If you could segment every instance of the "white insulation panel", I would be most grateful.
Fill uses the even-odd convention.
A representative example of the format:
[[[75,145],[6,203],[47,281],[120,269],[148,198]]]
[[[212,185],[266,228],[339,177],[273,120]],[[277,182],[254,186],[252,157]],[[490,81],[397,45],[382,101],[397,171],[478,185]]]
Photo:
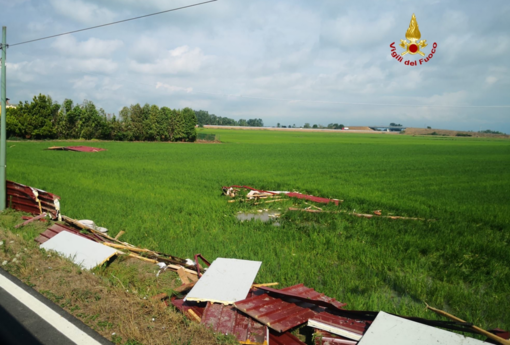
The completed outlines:
[[[416,345],[479,345],[487,343],[458,334],[440,329],[435,327],[429,326],[388,314],[380,311],[378,315],[361,340],[357,345],[407,345],[411,344]]]
[[[260,268],[262,262],[245,260],[222,258],[217,258],[205,272],[185,298],[185,301],[207,301],[225,304],[231,304],[246,298]]]
[[[91,269],[105,262],[118,252],[114,249],[106,246],[84,238],[66,231],[62,231],[47,241],[40,245],[40,248],[48,250],[52,250],[70,259],[76,264],[81,266],[86,269]]]

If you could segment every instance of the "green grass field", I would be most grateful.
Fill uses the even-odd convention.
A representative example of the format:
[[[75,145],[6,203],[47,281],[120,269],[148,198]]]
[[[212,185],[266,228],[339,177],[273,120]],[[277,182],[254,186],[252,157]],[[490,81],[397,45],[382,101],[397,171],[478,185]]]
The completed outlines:
[[[120,229],[127,232],[123,240],[184,258],[200,252],[207,258],[228,257],[264,261],[256,282],[280,282],[282,287],[302,283],[347,303],[351,309],[377,310],[433,318],[437,317],[424,309],[423,301],[481,326],[510,328],[510,140],[339,133],[317,133],[228,130],[204,130],[220,136],[222,144],[196,144],[89,142],[77,144],[107,148],[107,152],[85,153],[43,150],[63,142],[8,142],[7,173],[9,179],[53,192],[61,196],[63,213],[73,218],[92,219],[115,235]],[[435,219],[435,222],[358,218],[345,214],[326,214],[290,213],[282,216],[279,227],[259,222],[238,222],[235,217],[237,211],[258,208],[247,204],[229,203],[221,193],[221,186],[242,184],[270,190],[295,190],[305,193],[346,200],[339,209],[367,213],[380,209],[385,214]],[[285,205],[274,203],[269,206],[276,209]]]

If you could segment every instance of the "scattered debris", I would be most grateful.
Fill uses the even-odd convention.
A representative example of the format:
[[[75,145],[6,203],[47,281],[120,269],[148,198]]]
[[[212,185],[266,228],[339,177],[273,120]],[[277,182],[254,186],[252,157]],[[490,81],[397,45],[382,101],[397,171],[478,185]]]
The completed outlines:
[[[256,200],[268,198],[279,198],[281,194],[291,198],[296,198],[326,204],[333,203],[338,206],[343,200],[336,199],[332,199],[303,194],[296,192],[273,191],[269,191],[259,190],[252,187],[246,186],[242,186],[235,185],[227,187],[222,187],[223,193],[225,195],[233,198],[237,196],[242,189],[247,189],[251,191],[246,195],[247,200]]]
[[[86,269],[91,269],[106,262],[112,257],[117,254],[117,250],[107,247],[66,231],[62,231],[39,246],[42,248],[48,250],[52,250],[64,256],[69,258],[76,264]]]
[[[213,262],[209,268],[198,281],[186,297],[184,301],[207,301],[225,304],[230,304],[245,299],[261,266],[262,262],[245,260],[218,258]]]
[[[236,259],[218,258],[211,264],[200,254],[195,255],[194,260],[181,258],[144,248],[140,248],[119,240],[124,231],[120,231],[114,238],[106,234],[107,228],[98,227],[92,220],[76,220],[60,214],[59,197],[47,192],[8,181],[8,189],[12,207],[38,216],[29,218],[15,227],[20,227],[49,215],[54,219],[61,219],[67,224],[53,224],[35,239],[43,249],[55,251],[87,269],[103,264],[115,255],[122,254],[157,265],[159,269],[156,276],[168,270],[176,272],[183,284],[172,290],[177,294],[186,294],[184,298],[171,297],[170,302],[191,320],[205,325],[220,333],[234,335],[241,344],[305,345],[302,341],[289,332],[297,327],[307,326],[313,328],[315,345],[322,345],[419,344],[437,342],[465,344],[482,344],[477,340],[437,328],[481,334],[504,345],[510,345],[510,341],[500,338],[509,334],[500,330],[486,331],[440,310],[428,308],[455,321],[440,321],[409,317],[400,317],[380,312],[345,310],[345,304],[301,284],[281,289],[270,288],[278,283],[257,284],[253,283],[263,262]],[[243,188],[250,190],[245,199],[257,201],[270,198],[276,199],[261,202],[283,201],[283,196],[327,204],[332,203],[338,205],[341,200],[324,198],[293,192],[263,191],[245,186],[223,187],[224,194],[235,198]],[[344,213],[360,217],[422,220],[424,219],[393,216],[383,216],[380,209],[367,214],[344,211],[329,211],[313,205],[303,208],[289,207],[289,211],[320,213]],[[265,221],[278,217],[281,213],[265,209],[252,213],[238,213],[238,220],[258,219]],[[161,293],[152,298],[167,308],[169,295]],[[199,257],[207,267],[199,265]],[[5,260],[2,265],[9,264]]]
[[[355,216],[362,218],[383,218],[392,219],[397,220],[395,219],[408,220],[417,220],[424,221],[427,219],[423,218],[406,217],[398,216],[380,216],[374,212],[374,216],[373,214],[363,214],[354,212],[350,212],[342,210],[336,211],[326,211],[308,208],[303,208],[289,207],[288,210],[291,211],[296,211],[314,213],[328,213],[337,214],[342,213]],[[427,221],[435,221],[434,219],[430,219]]]
[[[85,146],[74,146],[62,147],[52,146],[54,147],[49,147],[48,150],[63,150],[67,151],[86,152],[93,152],[106,151],[106,149],[100,148],[91,147]]]

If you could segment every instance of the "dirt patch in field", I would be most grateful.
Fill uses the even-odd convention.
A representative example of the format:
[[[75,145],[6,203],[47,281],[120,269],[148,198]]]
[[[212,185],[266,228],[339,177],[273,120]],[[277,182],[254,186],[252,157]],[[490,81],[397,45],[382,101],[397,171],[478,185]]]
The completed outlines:
[[[409,135],[427,135],[450,136],[456,136],[463,137],[461,136],[470,137],[480,137],[501,138],[510,138],[510,135],[506,135],[482,133],[475,132],[461,131],[452,130],[436,129],[414,128],[407,128],[404,134]]]
[[[172,288],[181,284],[174,272],[165,272],[156,278],[157,266],[132,259],[118,258],[107,267],[97,268],[89,272],[80,268],[68,260],[60,257],[54,253],[41,250],[36,242],[24,240],[20,234],[16,234],[3,227],[0,231],[0,266],[79,319],[105,337],[117,344],[232,344],[231,339],[222,335],[217,335],[202,325],[190,322],[179,312],[161,302],[150,298],[156,293],[171,292]],[[2,217],[14,217],[13,213]],[[17,215],[21,223],[21,213]]]

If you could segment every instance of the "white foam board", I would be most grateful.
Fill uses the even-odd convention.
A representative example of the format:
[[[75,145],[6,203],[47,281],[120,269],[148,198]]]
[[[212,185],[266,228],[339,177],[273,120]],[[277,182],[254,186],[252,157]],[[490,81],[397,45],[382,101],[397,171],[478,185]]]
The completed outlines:
[[[232,304],[237,301],[244,300],[247,296],[260,267],[263,262],[245,260],[222,258],[217,258],[198,281],[186,297],[184,301],[207,301],[225,304]]]
[[[81,266],[86,269],[91,269],[105,262],[118,252],[114,249],[84,238],[66,231],[62,231],[39,246],[47,250],[52,250],[72,260],[76,264]]]
[[[474,345],[489,344],[473,338],[467,337],[462,335],[412,321],[388,314],[384,312],[380,312],[361,340],[357,345],[428,345],[432,344],[437,345]]]

